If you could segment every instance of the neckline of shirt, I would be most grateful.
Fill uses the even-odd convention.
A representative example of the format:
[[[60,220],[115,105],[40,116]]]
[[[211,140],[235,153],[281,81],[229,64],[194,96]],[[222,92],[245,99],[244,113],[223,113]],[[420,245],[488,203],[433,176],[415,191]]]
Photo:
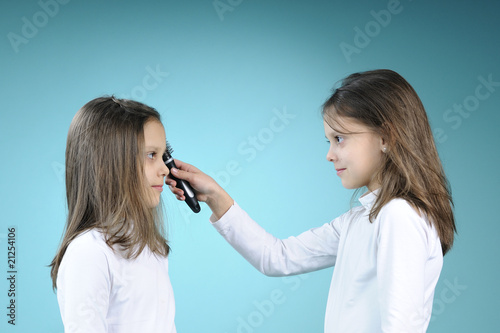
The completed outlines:
[[[377,197],[379,190],[380,189],[377,189],[373,191],[368,191],[366,192],[358,199],[362,206],[367,209],[371,209]]]

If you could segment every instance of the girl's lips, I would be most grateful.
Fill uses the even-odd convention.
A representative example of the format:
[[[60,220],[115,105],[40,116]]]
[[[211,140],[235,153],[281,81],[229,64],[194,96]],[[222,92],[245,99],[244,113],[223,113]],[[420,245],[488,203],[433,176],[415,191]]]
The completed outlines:
[[[157,186],[152,186],[152,187],[160,192],[164,191],[163,190],[163,186],[161,185],[155,185]]]
[[[336,169],[337,173],[337,175],[339,175],[346,169],[344,168],[340,169]]]

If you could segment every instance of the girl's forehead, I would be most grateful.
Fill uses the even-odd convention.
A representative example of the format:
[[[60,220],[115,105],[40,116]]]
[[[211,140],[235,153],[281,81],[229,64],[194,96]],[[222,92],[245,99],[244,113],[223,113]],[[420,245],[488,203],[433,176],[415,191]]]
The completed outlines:
[[[145,123],[144,128],[144,134],[145,144],[165,145],[166,140],[165,137],[165,133],[163,125],[160,122],[156,121],[149,121]]]
[[[360,121],[350,117],[346,117],[337,115],[333,115],[329,116],[325,116],[324,119],[325,124],[329,127],[334,131],[340,133],[356,133],[369,131],[370,129],[369,127],[361,123]]]

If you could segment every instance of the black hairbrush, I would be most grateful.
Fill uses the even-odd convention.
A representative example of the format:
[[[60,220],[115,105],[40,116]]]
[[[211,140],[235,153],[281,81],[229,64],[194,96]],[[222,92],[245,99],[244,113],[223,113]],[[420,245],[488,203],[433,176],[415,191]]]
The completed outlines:
[[[183,190],[185,196],[185,200],[188,205],[194,213],[198,213],[201,209],[198,201],[196,198],[194,191],[191,186],[187,181],[179,179],[170,174],[171,178],[176,181],[176,187]],[[170,170],[177,167],[172,156],[173,150],[167,140],[166,145],[166,150],[163,156],[163,160],[165,164],[168,168]]]

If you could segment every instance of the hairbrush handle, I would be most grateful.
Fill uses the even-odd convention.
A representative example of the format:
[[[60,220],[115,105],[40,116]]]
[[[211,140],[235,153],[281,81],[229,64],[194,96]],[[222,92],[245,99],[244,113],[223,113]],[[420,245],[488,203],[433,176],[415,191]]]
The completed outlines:
[[[185,195],[185,200],[188,205],[194,213],[200,212],[201,208],[193,190],[190,184],[186,181],[173,176],[171,173],[170,175],[171,178],[176,181],[176,187],[183,190]],[[173,158],[170,158],[164,161],[169,170],[173,168],[177,168]]]

